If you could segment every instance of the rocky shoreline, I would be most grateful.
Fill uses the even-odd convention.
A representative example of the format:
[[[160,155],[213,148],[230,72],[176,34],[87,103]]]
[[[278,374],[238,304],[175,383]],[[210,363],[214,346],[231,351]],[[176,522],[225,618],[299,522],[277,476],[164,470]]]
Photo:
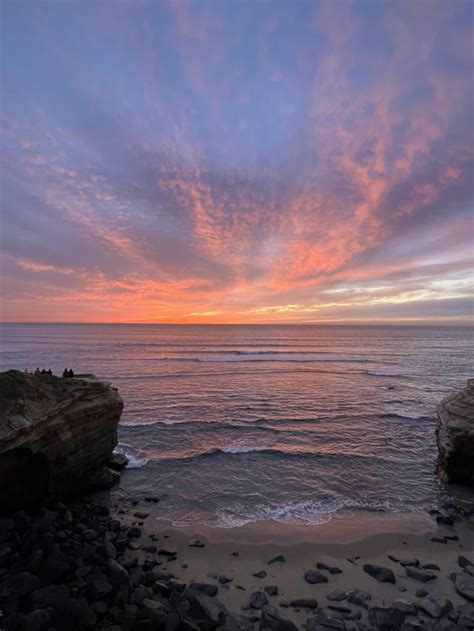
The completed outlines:
[[[473,533],[474,508],[467,510],[451,505],[435,516],[444,536],[431,537],[430,544],[444,550],[451,546],[453,569],[446,577],[452,592],[440,588],[442,570],[436,562],[421,562],[410,548],[404,556],[387,554],[385,564],[368,563],[355,555],[337,564],[307,561],[307,569],[301,578],[306,586],[298,597],[282,598],[282,586],[271,581],[276,567],[290,581],[292,568],[287,550],[270,556],[258,571],[249,573],[247,585],[236,581],[232,573],[207,572],[191,581],[184,580],[183,575],[188,567],[186,550],[213,559],[212,545],[200,539],[187,540],[185,549],[175,550],[169,536],[146,528],[147,507],[158,502],[159,498],[143,498],[140,502],[122,503],[110,508],[104,505],[80,502],[68,505],[58,501],[36,512],[19,511],[0,520],[0,627],[8,631],[64,631],[102,629],[112,631],[212,631],[293,631],[300,628],[309,631],[422,631],[454,631],[474,628],[474,550],[470,542],[465,550],[464,534],[456,534],[461,526]],[[240,611],[230,610],[223,602],[232,591],[243,599]],[[347,566],[352,569],[350,589],[340,589]],[[241,553],[236,549],[228,553],[228,565],[239,562]],[[384,588],[382,603],[377,594]],[[255,581],[261,586],[254,590]]]

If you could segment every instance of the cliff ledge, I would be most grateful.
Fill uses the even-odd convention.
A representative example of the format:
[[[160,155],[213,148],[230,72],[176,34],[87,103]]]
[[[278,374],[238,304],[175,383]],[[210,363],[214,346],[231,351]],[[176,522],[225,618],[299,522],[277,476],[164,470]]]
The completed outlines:
[[[439,454],[439,467],[442,477],[447,481],[461,484],[474,485],[474,379],[469,379],[466,386],[463,390],[456,392],[442,400],[438,407],[437,441]]]
[[[123,402],[117,390],[107,382],[98,380],[94,375],[84,375],[73,378],[60,378],[53,375],[38,375],[12,370],[0,374],[0,483],[1,511],[7,511],[42,501],[50,496],[61,497],[111,485],[118,479],[119,474],[105,466],[117,442],[117,427],[123,408]]]

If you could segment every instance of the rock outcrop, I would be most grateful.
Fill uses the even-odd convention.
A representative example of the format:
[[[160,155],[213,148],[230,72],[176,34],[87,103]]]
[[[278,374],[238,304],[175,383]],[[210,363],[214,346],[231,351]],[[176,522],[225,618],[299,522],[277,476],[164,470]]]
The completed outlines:
[[[469,379],[465,388],[447,397],[439,404],[438,411],[437,441],[439,453],[439,467],[442,477],[447,481],[461,484],[474,485],[474,379]]]
[[[12,370],[0,374],[0,511],[7,511],[41,501],[51,496],[61,497],[114,484],[120,475],[105,465],[117,443],[117,427],[123,408],[123,402],[117,390],[107,382],[98,380],[94,375],[84,375],[73,378],[60,378],[50,375],[38,375]]]

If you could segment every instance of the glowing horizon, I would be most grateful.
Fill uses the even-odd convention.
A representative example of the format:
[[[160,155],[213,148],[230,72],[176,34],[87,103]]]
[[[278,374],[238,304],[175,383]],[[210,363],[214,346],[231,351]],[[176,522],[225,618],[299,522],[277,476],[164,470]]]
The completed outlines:
[[[474,233],[473,6],[471,2],[258,2],[156,1],[104,3],[7,2],[2,5],[2,206],[0,266],[3,322],[180,323],[275,323],[473,324]]]

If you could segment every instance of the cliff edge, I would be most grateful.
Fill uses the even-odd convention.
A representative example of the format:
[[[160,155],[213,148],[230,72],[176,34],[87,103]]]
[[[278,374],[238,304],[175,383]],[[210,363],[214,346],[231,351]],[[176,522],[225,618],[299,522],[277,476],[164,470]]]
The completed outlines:
[[[60,378],[53,375],[38,375],[12,370],[0,374],[0,495],[2,499],[0,511],[6,511],[38,502],[51,496],[62,497],[113,484],[120,475],[106,466],[117,443],[117,427],[123,408],[123,402],[117,390],[107,382],[98,380],[94,375],[85,375],[72,378]]]
[[[442,400],[437,409],[438,414],[437,437],[439,456],[439,467],[441,475],[446,481],[474,486],[474,379],[469,379],[466,386],[463,390],[456,392]]]

